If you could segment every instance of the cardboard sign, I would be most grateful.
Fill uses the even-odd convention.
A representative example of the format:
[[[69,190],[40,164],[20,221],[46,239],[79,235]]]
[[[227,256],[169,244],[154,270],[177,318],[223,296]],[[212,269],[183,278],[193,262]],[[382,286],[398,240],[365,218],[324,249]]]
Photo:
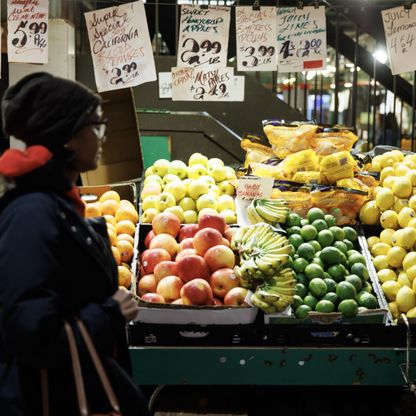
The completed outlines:
[[[188,67],[184,68],[176,67],[172,69],[172,99],[175,101],[233,101],[238,97],[244,99],[244,93],[234,91],[237,88],[245,88],[240,79],[236,80],[234,75],[234,71],[232,67],[210,69],[200,67],[196,68]]]
[[[237,194],[237,198],[246,200],[261,199],[268,199],[271,195],[274,182],[274,178],[266,177],[248,176],[244,176],[239,179],[238,183]]]
[[[31,63],[48,63],[48,18],[49,0],[7,0],[7,22],[8,34],[7,38],[8,48],[8,62]]]
[[[226,7],[210,6],[204,9],[199,6],[181,5],[179,39],[177,58],[177,67],[195,67],[204,66],[215,67],[225,67],[227,63],[228,41],[230,17],[230,8]]]
[[[141,1],[129,3],[85,13],[86,22],[93,61],[96,84],[99,92],[119,89],[136,86],[157,79],[153,54],[144,7]]]
[[[403,7],[398,7],[382,11],[382,17],[391,69],[393,75],[397,75],[401,73],[416,70],[416,62],[415,58],[416,52],[416,9],[414,3],[409,11]]]
[[[322,70],[326,68],[327,49],[325,7],[321,5],[319,8],[311,7],[304,7],[300,9],[294,7],[290,8],[277,8],[277,20],[278,62],[278,68],[279,72],[297,72]]]
[[[169,72],[159,72],[159,98],[161,99],[172,98],[172,74]]]
[[[260,10],[255,10],[250,6],[236,6],[236,31],[237,53],[237,67],[239,71],[275,71],[277,68],[277,30],[276,7],[261,7]]]

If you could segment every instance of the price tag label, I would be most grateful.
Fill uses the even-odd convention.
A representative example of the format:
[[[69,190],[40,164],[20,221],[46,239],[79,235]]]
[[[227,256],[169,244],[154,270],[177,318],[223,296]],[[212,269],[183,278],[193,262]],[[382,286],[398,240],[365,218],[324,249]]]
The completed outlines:
[[[161,99],[172,98],[172,74],[169,72],[159,72],[159,98]]]
[[[393,75],[397,75],[401,73],[416,70],[416,62],[415,58],[416,50],[416,9],[414,3],[409,11],[403,7],[398,7],[381,11],[386,40],[391,69]]]
[[[313,7],[295,8],[277,8],[277,22],[278,32],[277,36],[278,46],[278,68],[279,72],[297,72],[322,70],[326,68],[327,47],[326,44],[326,29],[325,6],[317,8]]]
[[[244,200],[263,199],[267,199],[271,197],[274,182],[274,178],[251,176],[244,176],[239,179],[238,184],[237,193],[237,197]]]
[[[157,77],[144,6],[141,1],[121,5],[85,13],[86,24],[89,38],[97,88],[99,92],[136,86],[151,81],[156,81]]]
[[[8,48],[8,62],[31,63],[39,63],[43,64],[48,62],[48,12],[49,4],[48,0],[7,0],[7,22],[8,34],[7,38]]]
[[[179,44],[178,43],[177,64],[178,67],[195,67],[206,66],[225,67],[227,63],[228,42],[230,17],[230,7],[208,6],[208,9],[203,9],[199,6],[182,5],[180,15]]]

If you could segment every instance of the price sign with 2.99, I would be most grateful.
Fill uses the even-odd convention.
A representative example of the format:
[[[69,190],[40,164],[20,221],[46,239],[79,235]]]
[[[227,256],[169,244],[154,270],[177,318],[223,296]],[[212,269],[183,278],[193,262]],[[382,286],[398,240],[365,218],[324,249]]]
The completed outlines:
[[[24,2],[17,0],[8,0],[7,8],[8,12],[8,58],[9,62],[44,63],[48,63],[48,0],[27,0]]]

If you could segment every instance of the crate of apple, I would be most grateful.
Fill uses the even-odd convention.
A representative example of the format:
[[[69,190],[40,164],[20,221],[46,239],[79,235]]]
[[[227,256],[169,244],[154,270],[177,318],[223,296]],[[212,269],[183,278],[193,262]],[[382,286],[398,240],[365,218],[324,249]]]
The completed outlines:
[[[182,224],[197,224],[200,216],[206,213],[219,213],[225,220],[227,224],[233,224],[237,222],[234,198],[236,181],[237,177],[234,169],[225,165],[220,158],[209,158],[199,153],[195,153],[190,156],[187,164],[179,160],[169,161],[165,159],[159,159],[150,167],[146,170],[141,193],[141,223],[152,223],[153,217],[162,212],[169,212],[177,216]]]
[[[221,215],[208,213],[200,216],[197,224],[182,225],[177,217],[169,212],[164,212],[157,215],[153,220],[151,225],[141,226],[140,238],[142,236],[140,262],[140,274],[136,290],[142,301],[149,303],[212,307],[249,306],[245,301],[247,294],[247,289],[241,287],[240,282],[234,273],[233,269],[238,258],[230,247],[230,243],[234,228],[229,227]]]

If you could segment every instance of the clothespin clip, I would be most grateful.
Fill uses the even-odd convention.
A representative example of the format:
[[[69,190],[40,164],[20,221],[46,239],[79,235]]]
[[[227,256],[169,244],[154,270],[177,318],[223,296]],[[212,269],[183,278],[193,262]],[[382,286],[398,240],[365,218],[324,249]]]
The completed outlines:
[[[201,0],[204,2],[200,5],[200,8],[203,10],[207,10],[208,8],[208,0],[206,4],[205,1],[206,0]]]
[[[259,0],[255,0],[252,7],[252,10],[257,11],[261,10],[260,9],[260,7]]]
[[[297,3],[297,9],[303,9],[303,2],[302,0],[298,0]]]
[[[405,10],[410,10],[411,8],[411,0],[405,0],[404,7]]]
[[[319,9],[319,0],[315,0],[314,3],[314,7],[315,9]]]

